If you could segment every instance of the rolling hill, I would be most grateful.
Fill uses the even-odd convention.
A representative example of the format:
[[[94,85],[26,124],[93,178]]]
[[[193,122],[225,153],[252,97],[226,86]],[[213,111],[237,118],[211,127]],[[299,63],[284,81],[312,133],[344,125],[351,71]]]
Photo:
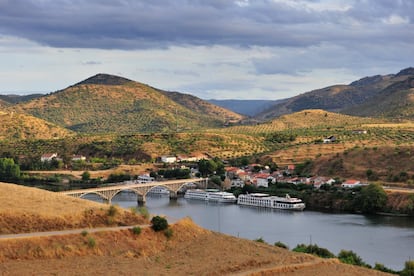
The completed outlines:
[[[399,119],[404,118],[410,119],[414,117],[413,107],[411,104],[413,96],[411,94],[414,87],[414,68],[408,68],[400,71],[398,74],[380,75],[363,78],[348,85],[335,85],[301,94],[297,96],[290,98],[283,102],[274,105],[258,115],[257,118],[263,120],[269,120],[284,114],[292,113],[307,109],[321,109],[334,112],[338,112],[358,116],[368,116],[388,118],[392,119],[397,118]]]
[[[11,112],[0,112],[0,140],[11,139],[54,139],[66,137],[73,135],[73,132],[66,129],[45,121],[41,119],[28,115]]]
[[[74,131],[86,133],[126,133],[149,132],[167,132],[199,129],[203,127],[217,127],[222,126],[229,121],[240,121],[243,116],[208,103],[193,96],[159,90],[147,85],[116,76],[104,74],[98,74],[63,90],[15,105],[14,110],[38,117]]]

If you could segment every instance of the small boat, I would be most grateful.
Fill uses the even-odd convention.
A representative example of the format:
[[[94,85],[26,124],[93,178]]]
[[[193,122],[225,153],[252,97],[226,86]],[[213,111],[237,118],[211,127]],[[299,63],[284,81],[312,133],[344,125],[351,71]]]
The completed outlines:
[[[252,193],[250,194],[243,194],[239,196],[237,200],[237,204],[242,205],[272,208],[276,209],[293,210],[301,211],[305,208],[305,204],[300,198],[290,197],[287,193],[285,197],[271,196],[269,194],[261,193]]]

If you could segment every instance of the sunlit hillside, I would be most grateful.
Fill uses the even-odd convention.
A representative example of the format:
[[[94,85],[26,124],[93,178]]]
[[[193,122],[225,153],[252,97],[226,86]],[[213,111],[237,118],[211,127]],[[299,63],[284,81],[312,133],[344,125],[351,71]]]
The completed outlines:
[[[62,138],[74,135],[74,133],[66,129],[45,121],[29,115],[21,114],[13,112],[0,112],[0,140],[11,139],[53,139]]]
[[[13,109],[24,112],[78,132],[89,133],[120,133],[165,132],[188,130],[196,130],[206,126],[215,127],[223,126],[227,121],[240,120],[242,116],[219,107],[211,108],[211,104],[206,103],[200,110],[201,100],[194,97],[190,98],[186,97],[186,101],[177,102],[165,95],[169,92],[164,92],[143,84],[118,77],[109,75],[99,74],[80,83],[63,90],[23,103],[17,104]],[[198,103],[191,103],[196,99]],[[195,110],[195,105],[200,107]]]

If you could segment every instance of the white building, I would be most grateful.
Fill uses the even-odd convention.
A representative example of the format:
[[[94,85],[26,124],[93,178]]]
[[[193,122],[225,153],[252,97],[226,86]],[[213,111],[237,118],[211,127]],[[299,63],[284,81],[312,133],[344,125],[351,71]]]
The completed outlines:
[[[174,156],[161,156],[161,162],[166,163],[173,163],[177,162],[177,158]]]
[[[41,162],[51,162],[55,157],[55,160],[58,156],[57,153],[45,153],[47,154],[43,154],[41,157]]]

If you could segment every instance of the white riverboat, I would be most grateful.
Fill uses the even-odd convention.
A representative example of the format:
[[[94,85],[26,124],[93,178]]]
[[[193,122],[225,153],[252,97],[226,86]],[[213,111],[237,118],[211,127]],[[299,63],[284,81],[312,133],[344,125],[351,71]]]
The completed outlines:
[[[207,200],[221,203],[234,203],[238,200],[237,199],[234,195],[234,194],[227,192],[209,192],[211,193],[207,193]]]
[[[219,190],[215,189],[209,189],[205,190],[197,189],[190,189],[185,192],[184,198],[188,199],[192,199],[208,201],[223,203],[235,203],[237,200],[235,196],[231,193],[225,192],[220,192]]]
[[[157,186],[153,188],[147,193],[153,194],[162,195],[169,195],[170,193],[170,191],[164,187],[160,186]]]
[[[243,194],[239,196],[237,200],[237,204],[242,205],[262,207],[272,208],[276,209],[295,210],[301,211],[305,208],[305,204],[301,199],[292,197],[290,197],[287,193],[285,197],[271,196],[269,194],[261,193],[252,193],[250,194]]]

